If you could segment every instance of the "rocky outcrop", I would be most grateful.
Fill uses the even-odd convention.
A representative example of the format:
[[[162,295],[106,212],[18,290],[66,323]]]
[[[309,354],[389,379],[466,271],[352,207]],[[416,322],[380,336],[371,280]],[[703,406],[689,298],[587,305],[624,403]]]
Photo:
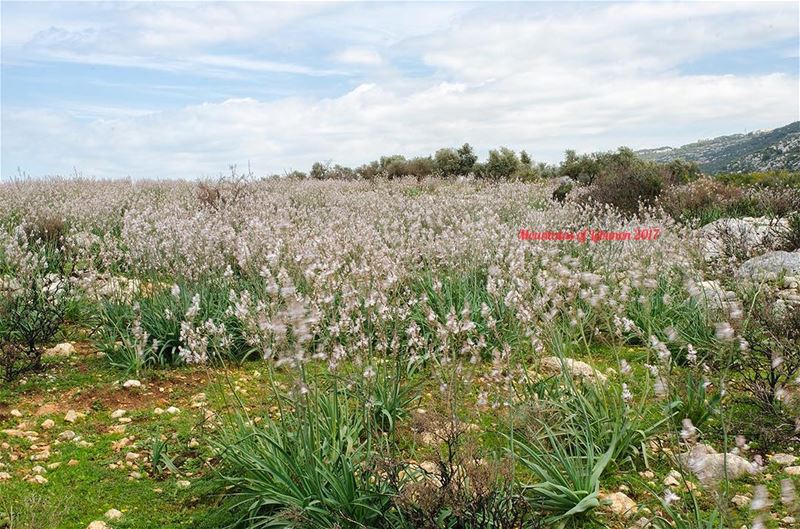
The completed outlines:
[[[781,275],[788,275],[793,276],[800,275],[800,251],[791,252],[781,251],[772,251],[762,255],[749,259],[742,264],[736,274],[737,277],[744,278],[775,278]]]
[[[568,358],[562,358],[552,356],[541,359],[540,365],[541,373],[549,375],[556,375],[562,373],[562,367],[574,377],[604,383],[607,381],[606,375],[597,370],[585,362]]]
[[[727,218],[719,219],[700,228],[695,233],[700,238],[701,250],[704,258],[708,261],[734,256],[740,258],[752,257],[767,251],[775,249],[780,245],[783,233],[788,229],[788,221],[784,219],[773,219],[766,217],[745,217],[743,218]]]

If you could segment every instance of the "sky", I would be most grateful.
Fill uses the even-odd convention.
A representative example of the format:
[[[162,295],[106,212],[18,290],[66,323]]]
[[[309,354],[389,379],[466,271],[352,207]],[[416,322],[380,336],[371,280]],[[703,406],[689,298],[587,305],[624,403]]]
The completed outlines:
[[[229,166],[248,167],[258,176],[308,169],[317,160],[355,166],[386,154],[427,155],[442,147],[471,143],[481,155],[500,146],[527,150],[536,161],[558,162],[568,147],[583,152],[613,149],[622,145],[640,148],[679,145],[714,136],[778,127],[800,119],[800,2],[765,3],[546,3],[456,2],[372,3],[1,2],[2,51],[0,58],[0,177],[79,175],[98,178],[210,178],[229,172]]]

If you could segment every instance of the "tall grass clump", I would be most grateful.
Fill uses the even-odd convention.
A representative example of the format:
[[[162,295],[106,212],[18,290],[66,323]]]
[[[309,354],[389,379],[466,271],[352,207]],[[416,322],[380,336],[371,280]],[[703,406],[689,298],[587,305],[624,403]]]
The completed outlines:
[[[382,474],[362,410],[355,406],[334,386],[327,392],[314,387],[292,399],[277,395],[280,411],[277,417],[265,417],[257,423],[238,407],[215,441],[221,462],[219,476],[231,500],[226,507],[236,514],[239,523],[251,528],[330,527],[352,528],[385,527],[393,494],[397,491]]]

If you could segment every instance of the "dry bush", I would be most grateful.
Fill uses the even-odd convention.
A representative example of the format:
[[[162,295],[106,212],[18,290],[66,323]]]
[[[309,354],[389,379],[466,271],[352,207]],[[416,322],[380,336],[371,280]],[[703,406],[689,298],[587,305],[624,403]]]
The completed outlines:
[[[33,221],[25,226],[25,232],[26,236],[29,241],[40,241],[45,244],[56,246],[60,246],[61,242],[68,232],[68,226],[66,222],[63,218],[53,215],[41,215],[34,218]]]
[[[744,190],[709,178],[703,178],[696,181],[667,189],[661,197],[659,202],[663,209],[674,218],[698,218],[705,212],[719,208],[725,205],[741,199],[744,195]]]
[[[800,385],[796,380],[800,370],[800,311],[795,307],[788,306],[773,293],[769,293],[765,298],[755,303],[743,335],[749,344],[749,348],[741,353],[737,359],[741,367],[743,389],[767,412],[783,412],[788,408],[800,407]]]
[[[228,205],[234,205],[240,202],[247,194],[254,179],[254,175],[250,169],[247,173],[238,173],[235,165],[230,167],[230,175],[222,176],[213,183],[207,181],[199,183],[197,187],[196,196],[199,203],[204,207],[219,210]]]
[[[466,435],[472,428],[454,417],[434,412],[414,417],[412,428],[418,438],[429,436],[433,442],[444,447],[442,455],[426,463],[412,463],[407,465],[404,471],[409,477],[395,499],[395,504],[403,519],[416,529],[437,529],[443,526],[459,529],[508,529],[520,527],[539,527],[540,523],[527,499],[513,491],[514,475],[513,461],[503,460],[498,462],[485,460],[479,457],[477,443],[466,439]]]

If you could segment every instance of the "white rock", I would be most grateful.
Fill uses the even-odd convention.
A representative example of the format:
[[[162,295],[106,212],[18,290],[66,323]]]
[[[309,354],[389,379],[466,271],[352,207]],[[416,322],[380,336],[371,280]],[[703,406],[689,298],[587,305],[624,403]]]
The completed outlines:
[[[575,377],[598,381],[604,384],[607,380],[607,376],[595,369],[587,363],[569,358],[560,359],[559,357],[552,356],[541,359],[540,366],[543,373],[556,375],[562,372],[562,365],[571,375]]]
[[[72,343],[65,342],[56,345],[53,347],[48,349],[44,351],[44,356],[49,357],[66,357],[74,355],[77,352]]]
[[[116,419],[122,417],[126,414],[126,410],[122,409],[118,409],[111,413],[111,418]]]
[[[83,413],[79,413],[74,410],[68,410],[64,417],[64,421],[71,423],[72,423],[76,422],[79,418],[83,417]]]
[[[158,407],[156,407],[153,411],[154,414],[156,415],[160,415],[164,413],[164,410]]]
[[[55,425],[54,421],[50,419],[47,419],[41,423],[41,428],[45,429],[46,430],[52,429]]]
[[[800,252],[772,251],[752,258],[743,263],[736,273],[737,277],[745,278],[754,277],[758,278],[771,277],[775,277],[781,274],[796,274],[800,273]]]
[[[797,457],[790,454],[782,453],[778,453],[769,456],[769,460],[783,466],[789,466],[793,464],[797,459]]]
[[[662,483],[666,486],[680,486],[682,479],[681,474],[675,470],[671,470]]]
[[[727,475],[728,479],[733,480],[748,474],[755,474],[759,471],[759,466],[735,454],[721,454],[708,445],[697,444],[687,453],[679,455],[681,460],[698,478],[703,485],[708,486],[719,482]]]
[[[0,481],[4,481],[12,479],[11,478],[11,474],[7,472],[0,472]]]
[[[601,494],[599,498],[601,502],[608,502],[607,508],[616,515],[620,516],[629,517],[636,513],[637,509],[636,502],[622,492],[615,492],[608,494]]]
[[[22,417],[24,415],[17,409],[12,409],[10,412],[10,413],[13,417],[18,418]]]
[[[58,439],[61,441],[68,441],[74,439],[76,436],[75,432],[71,430],[67,430],[58,435]]]
[[[752,256],[766,250],[774,249],[781,240],[781,235],[789,224],[785,218],[777,220],[764,217],[746,217],[744,218],[722,218],[708,224],[695,231],[701,242],[701,251],[705,259],[710,261],[724,257],[730,254]]]
[[[105,518],[112,521],[118,520],[122,518],[123,514],[121,511],[111,508],[113,509],[108,510],[104,515]]]
[[[731,500],[731,503],[739,508],[743,508],[749,505],[752,499],[748,496],[740,494],[736,494]]]
[[[789,466],[784,469],[787,474],[795,476],[800,476],[800,466]]]
[[[170,414],[176,414],[180,413],[180,412],[179,408],[172,406],[170,406],[170,407],[166,409],[166,412]]]
[[[112,529],[103,521],[98,520],[91,522],[87,527],[87,529]]]
[[[192,483],[186,480],[180,480],[176,482],[179,489],[186,489],[190,487]]]
[[[140,381],[138,380],[130,379],[123,383],[123,387],[126,388],[140,388],[142,385]]]
[[[42,474],[46,473],[46,469],[43,467],[39,465],[38,465],[34,467],[33,467],[31,471],[34,474]]]
[[[29,479],[27,481],[31,483],[40,484],[38,485],[43,485],[48,483],[48,480],[41,475],[38,474],[33,476]]]

